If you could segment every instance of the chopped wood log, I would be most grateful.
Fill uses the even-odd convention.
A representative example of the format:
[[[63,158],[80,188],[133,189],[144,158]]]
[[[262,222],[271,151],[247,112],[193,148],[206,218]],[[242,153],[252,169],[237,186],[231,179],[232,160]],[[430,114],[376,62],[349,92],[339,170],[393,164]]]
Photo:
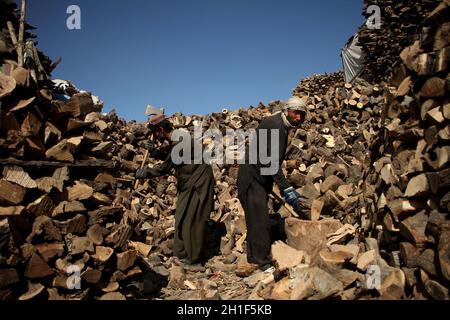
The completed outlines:
[[[351,263],[355,264],[357,263],[357,259],[360,249],[361,248],[357,245],[353,244],[344,245],[334,244],[329,247],[329,248],[331,252],[342,252],[350,255],[352,257],[349,259]]]
[[[31,213],[37,217],[42,215],[51,216],[51,214],[54,210],[55,206],[50,196],[46,195],[43,195],[32,203],[31,203],[26,207],[27,211]]]
[[[99,300],[113,301],[126,300],[127,300],[125,296],[119,292],[109,292],[111,293],[107,293],[99,298]]]
[[[54,186],[61,192],[63,192],[64,182],[68,180],[69,178],[69,169],[66,167],[60,167],[62,168],[57,168],[54,172],[52,177],[54,180],[55,181]]]
[[[342,72],[305,78],[293,92],[304,99],[309,113],[301,129],[290,132],[285,167],[291,184],[299,188],[306,207],[325,220],[286,226],[289,244],[302,243],[311,254],[317,270],[301,265],[289,267],[289,277],[267,284],[261,271],[239,283],[228,277],[245,259],[246,226],[243,211],[238,205],[236,183],[239,165],[214,165],[213,169],[217,182],[213,220],[226,225],[226,234],[222,239],[222,257],[210,260],[213,275],[219,272],[223,280],[218,287],[191,275],[206,270],[188,266],[176,268],[185,276],[176,287],[187,290],[165,291],[167,298],[249,298],[248,285],[253,291],[250,297],[275,297],[311,299],[322,298],[369,298],[394,299],[444,296],[442,286],[447,284],[449,223],[446,213],[450,207],[448,153],[450,109],[447,102],[449,51],[447,35],[448,5],[443,4],[430,15],[437,3],[428,0],[417,6],[408,2],[392,4],[387,0],[378,0],[383,9],[383,23],[392,27],[377,33],[363,26],[357,36],[367,55],[364,78],[374,77],[381,82],[371,84],[357,77],[351,84],[346,84]],[[105,298],[132,298],[146,290],[160,292],[159,278],[169,277],[169,269],[179,262],[173,259],[172,235],[175,231],[173,214],[176,206],[176,177],[170,174],[167,179],[148,179],[132,193],[135,171],[143,161],[145,141],[155,139],[145,124],[123,121],[114,113],[102,114],[99,100],[87,93],[80,93],[67,82],[67,94],[73,98],[68,102],[54,99],[57,89],[52,86],[39,90],[32,81],[35,71],[17,67],[17,63],[0,59],[5,72],[12,75],[18,88],[10,91],[2,100],[0,115],[0,150],[3,156],[21,159],[0,160],[0,165],[23,167],[36,184],[17,205],[25,207],[22,215],[0,220],[0,248],[7,266],[26,266],[33,255],[44,258],[56,273],[41,283],[50,290],[28,288],[26,298],[63,298],[72,299],[99,298],[103,293],[112,294]],[[171,117],[175,127],[190,130],[200,122],[210,129],[256,128],[262,120],[283,108],[283,101],[274,101],[265,106],[192,117],[176,114]],[[364,250],[373,251],[373,263],[381,267],[381,288],[369,291],[363,273],[347,270],[363,265]],[[67,291],[67,267],[74,264],[82,269],[83,291]],[[38,161],[47,158],[45,153],[64,141],[74,160]],[[22,272],[13,286],[0,292],[0,296],[19,298],[26,290],[27,279]],[[135,261],[117,270],[117,256],[124,256],[131,248],[135,253]],[[82,201],[83,211],[64,210],[72,201]],[[73,241],[90,240],[81,251],[72,250]],[[270,211],[279,209],[279,200],[271,195],[268,205]],[[336,230],[325,230],[330,216],[340,223]],[[289,260],[290,247],[279,247],[279,255]],[[284,218],[290,215],[283,205],[278,212]],[[224,149],[227,154],[236,154],[237,146]],[[393,77],[387,86],[381,84],[392,71]],[[54,219],[50,217],[56,204],[60,213]],[[224,291],[219,289],[222,282],[232,284]],[[113,159],[108,162],[97,161],[95,157]],[[157,148],[163,151],[166,144],[157,142]],[[42,61],[47,70],[51,69],[48,61]],[[127,218],[130,213],[135,213],[135,221]],[[150,158],[151,167],[159,162]],[[371,233],[378,239],[366,239]],[[424,184],[418,189],[417,178]],[[355,225],[361,223],[357,236]],[[389,259],[389,266],[379,253]],[[51,176],[51,170],[62,168]],[[22,244],[27,234],[29,243]],[[2,177],[7,183],[17,183]]]
[[[45,153],[45,147],[42,142],[38,136],[32,136],[34,137],[29,137],[25,138],[25,139],[27,146],[27,151],[28,153],[37,155],[39,157],[43,156]]]
[[[438,125],[444,122],[445,120],[443,115],[440,109],[440,107],[436,107],[436,108],[429,110],[426,114],[425,118],[434,124],[438,124]]]
[[[450,280],[450,231],[447,230],[441,234],[441,236],[439,240],[438,253],[439,260],[439,264],[442,275],[446,280]]]
[[[450,118],[450,103],[445,103],[443,107],[443,114],[445,119],[449,120]]]
[[[51,259],[55,257],[60,257],[64,254],[65,250],[65,244],[63,243],[41,243],[43,244],[38,244],[36,247],[41,257],[47,262]]]
[[[53,271],[43,259],[37,254],[33,254],[33,255],[27,265],[25,272],[25,276],[31,279],[42,278],[52,275],[53,275]]]
[[[76,119],[70,118],[72,119],[69,119],[65,129],[64,131],[66,134],[71,131],[75,129],[84,128],[82,127],[87,127],[91,124],[90,122],[86,122],[82,120]],[[84,136],[83,137],[84,139]]]
[[[446,22],[441,25],[438,29],[435,34],[434,41],[433,50],[440,50],[450,45],[449,39],[450,27],[450,22]]]
[[[37,297],[43,292],[44,292],[45,288],[42,284],[38,283],[36,284],[29,282],[28,285],[28,291],[20,296],[19,299],[20,301],[24,301],[31,300]]]
[[[60,232],[53,223],[52,219],[48,217],[43,215],[36,218],[34,222],[32,227],[32,231],[28,237],[27,240],[28,243],[33,243],[41,239],[48,242],[55,241],[61,241],[62,237]]]
[[[316,267],[309,267],[307,268],[300,268],[296,269],[296,272],[291,281],[292,290],[290,300],[297,300],[310,299],[308,300],[325,299],[331,297],[344,290],[342,283],[328,273]]]
[[[428,275],[436,277],[437,275],[437,271],[435,263],[435,255],[436,257],[434,250],[430,249],[426,249],[416,259],[418,267],[425,271]]]
[[[61,138],[62,134],[60,130],[54,125],[50,122],[46,122],[45,132],[44,139],[44,143],[47,144],[51,142],[49,141],[59,141]]]
[[[102,291],[106,293],[109,293],[117,291],[120,287],[120,285],[116,282],[111,282],[113,283],[108,283],[106,286],[102,287]]]
[[[319,252],[320,259],[323,261],[322,262],[329,266],[334,267],[342,267],[344,263],[349,261],[354,257],[353,254],[347,252],[341,251],[336,251],[332,252],[327,248],[323,249]]]
[[[25,208],[26,207],[20,206],[12,206],[8,207],[0,207],[0,216],[17,216],[22,214]]]
[[[41,127],[41,122],[32,112],[28,112],[28,113],[25,119],[22,124],[21,129],[22,134],[24,137],[33,136],[37,135]]]
[[[14,90],[16,86],[16,82],[14,78],[13,77],[9,77],[5,75],[2,73],[0,73],[0,98],[7,96]]]
[[[52,159],[60,161],[63,161],[74,162],[74,158],[72,153],[71,152],[72,145],[69,143],[67,139],[63,139],[63,140],[51,148],[47,150],[45,155],[47,159]]]
[[[405,197],[413,197],[420,196],[425,194],[430,190],[428,180],[426,174],[421,174],[412,178],[409,182],[405,192]]]
[[[316,254],[323,248],[325,248],[327,241],[327,235],[336,231],[343,226],[342,223],[337,220],[332,219],[328,220],[312,221],[307,221],[294,218],[287,218],[285,221],[285,230],[288,238],[287,244],[292,247],[298,250],[304,251],[312,257]]]
[[[135,262],[137,257],[137,251],[135,250],[131,250],[124,252],[116,255],[117,259],[117,269],[123,271],[125,271],[134,265]]]
[[[94,246],[91,240],[90,241],[88,237],[80,237],[74,236],[70,237],[70,239],[67,235],[66,238],[68,250],[71,255],[75,255],[87,252],[94,252]]]
[[[387,164],[382,168],[381,173],[381,177],[386,184],[394,184],[398,183],[399,179],[394,170],[392,164]]]
[[[144,257],[147,257],[149,254],[152,248],[152,246],[141,242],[133,241],[129,241],[128,246],[135,249]]]
[[[95,192],[93,195],[93,199],[95,199],[98,204],[101,205],[109,206],[112,205],[112,201],[110,197],[106,195],[101,193]]]
[[[112,231],[110,235],[108,235],[106,239],[106,243],[111,244],[116,248],[120,248],[124,247],[131,236],[132,230],[129,225],[119,225],[116,229]]]
[[[100,282],[102,275],[102,271],[98,270],[99,269],[87,268],[87,270],[82,273],[81,276],[87,283],[92,284],[97,284]]]
[[[34,97],[27,99],[23,100],[19,100],[13,108],[8,111],[10,112],[15,112],[15,111],[23,109],[30,105],[35,99],[35,97]],[[34,119],[30,119],[32,125],[39,125],[40,127],[40,123],[36,122],[34,122],[35,120],[38,121],[36,117],[35,119],[35,116],[31,114],[32,117],[34,117]],[[31,113],[27,114],[30,115],[30,114]]]
[[[104,263],[109,260],[112,256],[114,252],[114,250],[113,249],[108,247],[96,246],[95,251],[94,259],[95,259],[103,263]]]
[[[0,269],[0,289],[2,289],[8,286],[9,285],[19,282],[20,280],[19,276],[16,270],[11,268],[9,269]]]
[[[395,199],[397,200],[389,201],[387,205],[390,210],[393,214],[396,221],[398,221],[407,217],[411,212],[415,212],[423,208],[424,204],[420,202],[415,201],[411,201],[403,199]]]
[[[365,271],[368,267],[370,265],[373,263],[375,263],[376,257],[376,251],[374,250],[370,250],[363,253],[358,257],[357,268],[362,271]]]
[[[88,228],[87,233],[87,237],[96,245],[100,245],[103,243],[104,237],[104,235],[108,232],[104,228],[97,224]]]
[[[106,122],[102,120],[99,120],[94,123],[94,124],[101,132],[105,131],[108,127],[107,123]]]
[[[5,180],[0,180],[0,204],[2,204],[17,205],[21,203],[24,198],[26,191],[26,189],[22,186],[11,183]]]
[[[75,117],[92,112],[98,111],[95,106],[92,99],[91,95],[88,93],[78,93],[74,95],[73,95],[70,99],[66,104],[68,109],[70,110],[72,115]]]
[[[108,206],[106,207],[100,207],[99,209],[89,212],[89,219],[88,223],[89,225],[100,224],[104,224],[104,223],[118,214],[123,210],[121,207],[113,206],[112,207]]]
[[[3,175],[5,180],[12,182],[25,188],[30,189],[37,188],[37,184],[36,183],[21,167],[13,166],[5,166],[3,170]]]
[[[102,142],[100,143],[90,151],[94,152],[92,153],[103,154],[108,153],[113,148],[114,144],[113,142],[109,141],[105,142]]]
[[[448,300],[450,299],[449,295],[448,290],[447,288],[436,281],[432,280],[429,280],[425,282],[425,289],[426,291],[433,299],[438,300]]]
[[[83,137],[81,136],[77,137],[75,137],[69,138],[67,140],[68,144],[76,148],[78,148],[80,145],[83,139]]]
[[[14,114],[10,113],[5,113],[0,110],[0,118],[1,124],[0,128],[2,128],[6,130],[9,130],[20,131],[20,126]]]
[[[85,233],[86,227],[86,218],[85,216],[81,214],[77,214],[76,216],[67,220],[63,221],[54,221],[55,225],[60,229],[63,234],[83,234],[84,231]]]
[[[413,216],[402,221],[401,221],[399,225],[400,233],[404,238],[412,242],[416,247],[420,247],[424,246],[427,242],[427,238],[425,234],[426,226],[428,221],[428,217],[424,211],[421,211]]]
[[[93,188],[79,181],[76,181],[74,186],[67,188],[68,194],[68,199],[69,201],[80,200],[85,200],[91,198],[93,195]]]
[[[445,92],[445,89],[446,81],[438,77],[432,77],[425,82],[420,91],[420,96],[426,98],[436,98],[444,96]]]
[[[412,82],[410,76],[409,76],[403,80],[403,81],[399,86],[397,90],[397,95],[400,96],[405,96],[409,91],[411,87]]]
[[[324,202],[318,199],[314,199],[311,208],[311,219],[312,221],[316,221],[319,220],[322,210],[324,206]]]
[[[290,281],[289,277],[285,277],[275,284],[270,296],[270,299],[275,300],[289,300],[291,291],[290,286]]]
[[[273,243],[271,249],[272,259],[277,269],[281,272],[288,269],[296,266],[303,263],[307,263],[309,259],[304,252],[295,249],[291,247],[280,241]]]
[[[84,206],[81,202],[77,201],[63,201],[57,205],[54,209],[52,213],[53,218],[57,217],[66,213],[71,213],[87,211],[86,210]]]
[[[50,192],[53,188],[55,184],[55,181],[53,177],[41,177],[43,178],[36,179],[37,188],[42,191],[47,192],[45,193],[50,193]]]
[[[334,175],[330,175],[332,176],[327,177],[323,183],[322,181],[320,188],[322,193],[326,193],[329,190],[336,191],[339,186],[344,184],[344,182],[338,177]]]

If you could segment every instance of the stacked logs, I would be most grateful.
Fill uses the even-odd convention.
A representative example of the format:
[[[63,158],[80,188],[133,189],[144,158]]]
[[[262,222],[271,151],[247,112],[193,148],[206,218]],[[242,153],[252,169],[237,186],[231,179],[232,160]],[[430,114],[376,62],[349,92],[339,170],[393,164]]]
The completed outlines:
[[[144,294],[149,295],[159,292],[158,283],[164,283],[165,276],[153,271],[143,257],[147,256],[152,246],[145,244],[145,236],[136,229],[135,212],[130,202],[131,191],[122,185],[131,185],[134,179],[117,174],[117,163],[111,160],[114,155],[128,157],[125,153],[134,151],[130,144],[114,141],[116,126],[126,126],[113,112],[105,116],[99,113],[102,105],[95,104],[91,94],[79,91],[66,100],[58,100],[55,88],[43,88],[36,92],[35,87],[43,83],[33,83],[29,70],[15,66],[9,62],[13,67],[10,75],[1,74],[3,83],[12,83],[1,99],[2,104],[0,141],[2,156],[0,160],[1,180],[0,212],[1,222],[0,295],[2,299],[83,299],[96,297],[102,299],[125,299],[125,295],[136,298]],[[129,140],[133,139],[133,131],[129,131]]]
[[[394,73],[390,83],[392,87],[386,95],[387,104],[383,113],[384,127],[376,144],[371,146],[375,155],[373,169],[369,171],[366,181],[366,197],[371,203],[367,209],[370,219],[370,230],[377,239],[382,249],[392,264],[402,268],[406,278],[406,287],[408,295],[417,298],[449,299],[450,257],[449,183],[450,179],[449,158],[450,153],[449,138],[450,111],[449,96],[450,44],[448,35],[450,11],[449,2],[443,2],[427,16],[420,32],[420,39],[404,49],[400,55],[402,63]]]
[[[379,29],[370,28],[366,25],[363,25],[358,32],[359,37],[358,42],[366,56],[365,60],[365,72],[372,81],[379,82],[387,79],[393,70],[400,62],[399,55],[403,48],[410,45],[416,40],[418,40],[420,25],[428,14],[439,4],[440,0],[425,0],[421,2],[405,0],[400,1],[390,0],[373,0],[368,1],[364,1],[364,8],[363,15],[368,19],[377,11],[367,10],[370,6],[378,6],[380,10],[381,25]]]
[[[130,200],[134,179],[123,172],[119,175],[117,162],[112,161],[122,157],[128,159],[134,152],[136,137],[146,140],[150,131],[146,128],[129,126],[113,112],[106,115],[101,114],[102,102],[90,93],[78,90],[67,81],[51,80],[50,73],[52,68],[46,57],[39,53],[32,56],[33,61],[25,60],[22,68],[18,57],[15,30],[19,29],[19,19],[15,11],[16,5],[8,1],[0,1],[2,11],[0,48],[2,52],[0,63],[0,237],[0,299],[85,299],[89,298],[112,299],[123,299],[157,294],[166,280],[165,270],[158,270],[158,263],[151,270],[149,262],[143,259],[148,256],[151,246],[146,244],[146,236],[137,228],[136,215]],[[119,128],[126,129],[122,141],[115,140],[119,135]],[[26,38],[32,38],[26,33]]]
[[[330,86],[335,86],[335,85],[344,81],[343,72],[339,71],[334,73],[327,74],[323,74],[315,75],[302,79],[300,83],[293,91],[293,95],[298,96],[302,96],[306,95],[308,96],[321,95],[325,94],[329,90]]]

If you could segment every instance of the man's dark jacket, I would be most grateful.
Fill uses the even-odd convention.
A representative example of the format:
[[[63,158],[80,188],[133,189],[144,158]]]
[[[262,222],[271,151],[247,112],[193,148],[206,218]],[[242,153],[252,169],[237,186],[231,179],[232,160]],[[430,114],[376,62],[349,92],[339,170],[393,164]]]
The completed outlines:
[[[261,167],[268,167],[270,165],[261,165],[259,159],[259,151],[263,146],[260,145],[260,139],[258,138],[258,164],[242,164],[240,167],[237,184],[240,191],[246,190],[252,181],[256,180],[265,188],[267,193],[270,193],[273,187],[274,180],[282,191],[291,186],[287,181],[282,171],[281,167],[284,160],[288,141],[288,134],[280,112],[263,120],[257,129],[257,137],[259,137],[259,133],[261,129],[267,129],[267,150],[265,152],[266,155],[270,155],[271,141],[271,130],[278,130],[279,134],[279,141],[275,144],[278,148],[278,169],[276,174],[272,175],[261,175]],[[246,158],[248,162],[249,157],[247,148]]]

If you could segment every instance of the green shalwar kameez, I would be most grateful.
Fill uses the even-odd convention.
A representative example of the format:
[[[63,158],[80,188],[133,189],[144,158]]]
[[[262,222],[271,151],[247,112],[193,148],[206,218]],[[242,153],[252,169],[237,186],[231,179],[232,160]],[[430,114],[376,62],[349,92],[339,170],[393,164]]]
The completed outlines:
[[[175,165],[172,161],[170,153],[160,167],[149,169],[149,174],[153,176],[161,176],[169,173],[174,168],[176,172],[178,187],[177,201],[175,215],[175,231],[173,251],[174,255],[181,259],[186,259],[191,263],[195,263],[202,259],[202,255],[206,223],[214,207],[214,176],[211,166],[206,164],[187,164]]]

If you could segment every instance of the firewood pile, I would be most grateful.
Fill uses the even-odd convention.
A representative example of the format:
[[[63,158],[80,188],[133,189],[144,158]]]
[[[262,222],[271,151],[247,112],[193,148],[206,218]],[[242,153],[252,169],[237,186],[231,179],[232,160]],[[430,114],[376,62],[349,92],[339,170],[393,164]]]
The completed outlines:
[[[370,228],[391,265],[402,268],[405,278],[406,294],[418,298],[449,299],[450,259],[449,181],[450,177],[449,160],[450,153],[449,138],[450,111],[449,96],[449,42],[448,32],[450,24],[450,10],[448,2],[443,3],[429,14],[420,30],[420,39],[403,49],[400,55],[402,63],[395,71],[390,82],[390,89],[386,94],[386,106],[383,112],[384,127],[372,148],[375,155],[374,164],[365,181],[367,199],[371,202],[367,209],[370,219]]]
[[[334,86],[339,83],[343,84],[344,80],[344,76],[342,71],[328,74],[323,74],[315,75],[302,79],[300,83],[293,91],[293,95],[298,96],[307,96],[322,95],[326,94],[330,87],[330,86]]]
[[[374,12],[366,12],[369,6],[375,5],[380,8],[381,20],[381,29],[369,29],[365,24],[361,27],[358,33],[359,37],[358,39],[359,43],[366,55],[365,62],[367,75],[371,81],[377,82],[385,80],[389,77],[394,68],[400,64],[399,54],[403,49],[419,39],[421,25],[425,18],[440,2],[439,0],[409,1],[381,0],[365,0],[363,15],[368,19]]]
[[[101,114],[102,102],[90,93],[78,90],[67,81],[51,80],[49,65],[43,55],[35,55],[33,63],[19,66],[16,50],[14,29],[18,29],[18,18],[14,11],[15,5],[2,1],[2,13],[0,93],[0,218],[0,299],[83,299],[87,298],[116,299],[154,294],[165,281],[165,276],[151,269],[148,261],[141,259],[149,254],[151,246],[139,241],[145,241],[145,236],[139,233],[131,201],[131,188],[126,187],[134,183],[134,177],[127,177],[127,161],[134,152],[133,145],[137,137],[148,135],[149,131],[145,126],[129,126],[113,112],[106,115]],[[118,172],[118,161],[122,157],[121,167],[125,167],[125,172]],[[122,136],[119,128],[126,131]]]
[[[256,272],[246,261],[246,229],[244,213],[237,197],[237,164],[212,164],[215,180],[215,207],[209,220],[206,248],[211,259],[203,266],[185,266],[172,256],[177,183],[174,175],[135,182],[135,171],[142,166],[157,166],[169,149],[169,142],[155,142],[147,123],[126,122],[113,111],[103,115],[101,100],[66,81],[51,79],[52,62],[40,52],[34,57],[41,62],[20,67],[9,22],[18,31],[18,18],[7,1],[0,1],[8,20],[1,20],[0,59],[0,299],[143,299],[156,297],[166,299],[295,299],[448,298],[448,152],[448,30],[447,9],[434,12],[423,29],[417,27],[418,21],[411,19],[407,39],[420,39],[416,32],[421,32],[421,42],[408,42],[409,47],[380,54],[375,51],[392,41],[392,33],[363,33],[364,44],[383,60],[367,65],[374,75],[380,75],[379,67],[400,59],[402,63],[387,86],[385,82],[371,83],[358,77],[352,84],[344,82],[342,72],[314,76],[301,81],[292,94],[304,98],[309,112],[304,126],[291,132],[284,172],[303,197],[306,210],[311,210],[312,222],[298,219],[275,188],[269,202],[274,238],[279,239],[271,246],[276,273]],[[284,101],[235,110],[226,109],[207,115],[171,115],[173,127],[193,131],[195,125],[220,131],[256,128],[262,119],[282,109]],[[153,141],[160,153],[145,158],[147,141]],[[403,15],[407,4],[389,4],[392,14]],[[431,0],[415,9],[428,14]],[[224,154],[237,152],[236,146],[225,144]],[[213,143],[209,136],[202,141],[205,148]],[[81,289],[76,289],[79,277]]]
[[[254,298],[285,299],[320,299],[333,297],[343,299],[368,299],[372,298],[391,299],[449,299],[449,233],[448,204],[449,156],[448,124],[449,70],[448,46],[449,4],[445,1],[427,12],[420,27],[416,21],[411,32],[414,36],[408,47],[400,47],[397,53],[386,53],[387,60],[383,61],[385,56],[373,52],[372,57],[381,57],[378,62],[395,61],[401,61],[383,95],[381,115],[370,128],[372,135],[363,149],[366,155],[361,176],[353,185],[363,192],[357,209],[360,225],[344,224],[335,219],[322,219],[318,221],[304,221],[289,217],[285,222],[288,246],[280,241],[272,246],[272,254],[278,273],[270,277],[261,275],[262,280],[251,294]],[[386,43],[374,37],[377,46],[385,48]],[[372,65],[369,57],[369,70],[376,74],[379,70]],[[404,4],[395,4],[397,8],[405,10]],[[390,41],[398,41],[398,37],[388,36]],[[371,136],[363,131],[361,136],[366,138]],[[422,4],[413,4],[420,9]]]

